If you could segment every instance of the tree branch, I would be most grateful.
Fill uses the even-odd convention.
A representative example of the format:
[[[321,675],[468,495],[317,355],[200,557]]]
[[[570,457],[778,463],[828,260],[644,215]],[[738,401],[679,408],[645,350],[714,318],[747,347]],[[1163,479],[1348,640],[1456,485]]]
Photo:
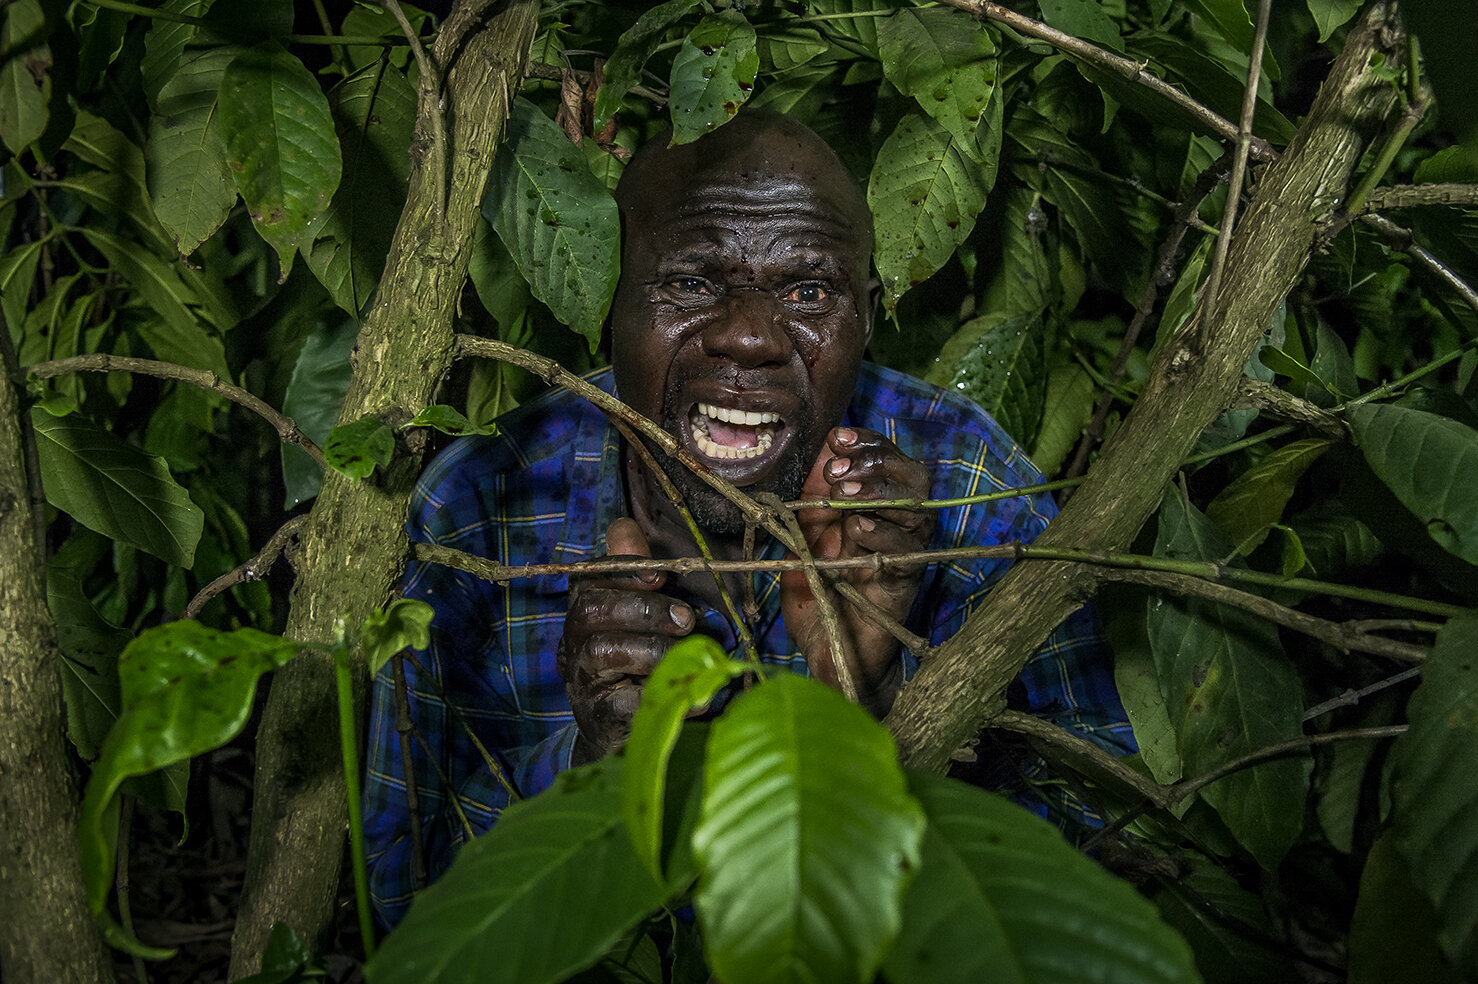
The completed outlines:
[[[299,516],[285,522],[272,536],[256,556],[213,580],[196,594],[181,615],[182,619],[195,619],[210,600],[236,584],[263,579],[269,574],[277,559],[284,551],[289,540],[297,535],[306,522],[307,516]]]
[[[160,361],[98,353],[34,364],[24,368],[28,374],[38,379],[47,379],[76,372],[124,372],[183,382],[221,394],[228,400],[253,412],[271,425],[284,443],[296,445],[306,452],[322,467],[327,467],[322,450],[301,431],[293,419],[282,414],[251,393],[222,379],[216,373]]]

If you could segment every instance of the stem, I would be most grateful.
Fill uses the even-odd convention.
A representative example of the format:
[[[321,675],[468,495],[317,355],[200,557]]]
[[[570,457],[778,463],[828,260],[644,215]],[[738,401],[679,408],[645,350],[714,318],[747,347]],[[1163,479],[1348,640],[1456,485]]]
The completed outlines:
[[[1262,57],[1265,46],[1271,0],[1260,0],[1253,48],[1250,57],[1247,82],[1245,87],[1232,170],[1229,180],[1226,204],[1212,264],[1204,294],[1204,303],[1208,311],[1215,308],[1240,199],[1252,137],[1252,124],[1255,114]]]
[[[851,673],[836,611],[826,594],[826,587],[793,511],[786,509],[774,493],[762,493],[756,498],[774,508],[791,534],[811,592],[817,605],[832,655],[832,661],[842,693],[853,703],[859,703],[859,693]]]
[[[341,44],[334,43],[331,48],[331,55],[335,65],[342,75],[347,76],[351,73],[346,50]],[[336,36],[323,0],[313,0],[313,6],[325,36],[332,37]]]
[[[356,896],[356,907],[364,952],[367,960],[375,955],[375,941],[370,906],[363,824],[361,811],[357,735],[350,652],[341,648],[334,651],[338,700],[341,749],[346,783],[352,870]]]
[[[131,829],[135,804],[134,797],[121,794],[115,882],[120,924],[130,937],[136,938],[131,907],[131,893],[129,860],[131,840]],[[133,967],[138,984],[148,984],[149,978],[144,959],[135,952],[132,956]]]
[[[1338,708],[1355,705],[1363,698],[1412,679],[1420,675],[1420,667],[1412,667],[1399,673],[1358,690],[1349,690],[1306,711],[1303,720],[1307,722]]]
[[[1377,739],[1396,737],[1407,732],[1407,724],[1350,730],[1303,736],[1260,749],[1230,761],[1194,779],[1184,780],[1169,787],[1169,800],[1171,804],[1185,799],[1206,786],[1235,772],[1284,756],[1301,752],[1316,746],[1346,740]]]
[[[1478,345],[1478,336],[1460,345],[1456,348],[1401,377],[1378,387],[1347,402],[1336,409],[1342,411],[1350,407],[1398,395],[1412,383],[1447,364],[1458,359],[1468,351]]]
[[[217,595],[236,584],[258,580],[266,577],[291,538],[295,537],[307,520],[307,515],[301,515],[285,522],[256,556],[213,580],[190,601],[181,616],[185,619],[195,619],[206,604]]]

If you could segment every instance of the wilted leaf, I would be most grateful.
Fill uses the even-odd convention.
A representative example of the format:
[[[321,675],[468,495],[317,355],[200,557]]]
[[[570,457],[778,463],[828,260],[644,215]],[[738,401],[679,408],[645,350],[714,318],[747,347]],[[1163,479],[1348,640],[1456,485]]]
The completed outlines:
[[[110,943],[134,953],[163,958],[172,954],[142,946],[112,921],[107,906],[113,883],[117,832],[117,790],[122,782],[219,747],[238,734],[249,716],[260,675],[284,665],[300,648],[293,642],[251,629],[222,633],[188,620],[145,631],[118,658],[123,710],[89,779],[82,806],[80,843],[89,904]]]
[[[1478,472],[1478,431],[1441,416],[1398,406],[1366,404],[1350,408],[1345,415],[1354,432],[1357,445],[1375,474],[1424,526],[1430,538],[1446,550],[1469,563],[1478,563]]]
[[[705,16],[690,33],[674,58],[670,80],[670,110],[673,126],[673,144],[690,142],[717,128],[736,115],[753,90],[759,63],[754,29],[740,12],[732,9]]]
[[[1188,947],[1129,884],[1107,873],[1066,843],[1056,828],[1005,799],[956,781],[920,772],[909,772],[909,789],[922,802],[928,821],[919,873],[906,893],[903,930],[883,966],[889,984],[1059,984],[1066,981],[1198,982]]]
[[[1246,754],[1297,737],[1302,733],[1301,687],[1297,673],[1282,651],[1275,625],[1244,611],[1198,599],[1158,597],[1150,601],[1147,631],[1187,777],[1197,777]],[[1201,796],[1215,808],[1233,834],[1267,868],[1275,867],[1302,830],[1310,764],[1307,759],[1278,759],[1237,771],[1202,789]],[[1155,556],[1200,560],[1223,559],[1232,552],[1214,526],[1172,489],[1162,504]]]
[[[138,450],[76,414],[58,418],[33,407],[30,418],[36,436],[42,481],[48,502],[87,527],[114,539],[137,547],[172,564],[190,568],[204,524],[204,513],[190,500],[188,493],[173,480],[162,459]]]
[[[342,164],[331,111],[314,75],[275,40],[244,49],[226,68],[219,91],[218,109],[229,165],[256,229],[277,252],[284,281],[309,223],[327,208],[340,180]]]
[[[1471,780],[1478,768],[1478,616],[1470,613],[1450,620],[1439,633],[1422,671],[1422,682],[1408,703],[1409,730],[1397,739],[1392,751],[1393,766],[1391,824],[1399,853],[1407,860],[1416,887],[1436,908],[1440,943],[1448,956],[1466,976],[1478,975],[1478,881],[1469,876],[1478,860],[1478,788]]]
[[[642,862],[658,881],[662,881],[661,852],[668,760],[688,712],[705,706],[726,683],[744,670],[744,664],[731,660],[712,637],[694,634],[671,645],[646,682],[624,751],[627,764],[622,786],[622,811],[628,833]]]
[[[1265,540],[1271,527],[1282,518],[1283,512],[1304,472],[1328,450],[1334,441],[1320,438],[1305,438],[1276,449],[1233,481],[1207,506],[1206,515],[1241,555],[1248,555]]]
[[[150,130],[145,149],[150,197],[159,223],[169,232],[179,253],[189,255],[221,226],[238,196],[228,163],[215,102],[226,68],[242,49],[233,47],[212,49],[183,65],[163,86],[158,97],[158,111],[149,121]]]
[[[997,158],[980,165],[947,130],[931,119],[912,114],[902,118],[879,152],[869,180],[867,198],[876,222],[874,257],[890,310],[902,295],[937,272],[970,234],[994,181]]]
[[[562,773],[548,791],[507,808],[491,831],[465,845],[446,874],[417,897],[401,925],[387,937],[365,972],[372,984],[556,984],[602,957],[626,931],[663,902],[665,891],[642,866],[620,824],[621,758],[608,758],[592,765]],[[571,919],[572,905],[578,905],[579,918]]]
[[[353,422],[334,427],[323,449],[328,465],[352,479],[361,479],[370,476],[377,465],[382,467],[388,465],[394,452],[395,440],[393,431],[377,416],[367,415]]]
[[[785,673],[738,697],[712,728],[706,765],[703,809],[692,839],[701,875],[694,902],[712,969],[720,979],[755,984],[808,980],[833,982],[869,980],[899,929],[901,896],[918,861],[924,818],[918,803],[907,793],[891,739],[864,711],[816,681]]]
[[[522,97],[514,100],[505,142],[493,164],[482,211],[509,250],[536,297],[552,310],[557,318],[589,339],[592,347],[598,342],[619,274],[619,214],[610,192],[590,173],[583,156],[550,118]]]

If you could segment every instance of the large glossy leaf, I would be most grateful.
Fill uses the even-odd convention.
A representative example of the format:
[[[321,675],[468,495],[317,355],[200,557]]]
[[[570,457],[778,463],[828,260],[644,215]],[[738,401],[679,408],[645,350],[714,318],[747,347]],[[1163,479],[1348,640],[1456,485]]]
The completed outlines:
[[[0,137],[11,152],[18,155],[45,131],[49,118],[52,57],[46,38],[45,17],[39,0],[13,0],[0,11]]]
[[[890,310],[903,294],[938,271],[972,230],[995,178],[997,158],[979,164],[955,137],[931,118],[910,114],[901,119],[880,150],[869,179],[867,197],[876,222],[874,257]]]
[[[213,49],[182,65],[163,85],[158,97],[158,111],[150,120],[146,153],[149,194],[157,217],[181,254],[188,255],[221,226],[238,195],[229,167],[217,107],[217,95],[226,69],[242,49],[230,47]]]
[[[651,56],[667,31],[691,10],[699,5],[700,0],[668,0],[645,11],[620,38],[604,70],[604,81],[597,95],[594,111],[594,127],[598,131],[606,126],[612,114],[618,110],[626,93],[639,82],[644,65]]]
[[[1198,982],[1188,946],[1131,886],[1111,875],[1069,846],[1055,827],[1002,798],[956,781],[920,772],[909,773],[909,789],[923,805],[928,821],[920,870],[905,896],[905,926],[883,967],[888,984],[1056,984],[1067,981]]]
[[[736,699],[712,729],[706,766],[703,808],[692,842],[701,873],[695,903],[712,969],[719,979],[750,984],[797,981],[868,982],[900,927],[900,898],[918,861],[924,818],[918,803],[908,794],[890,737],[865,712],[814,680],[783,674]]]
[[[1056,473],[1075,446],[1093,414],[1096,390],[1092,377],[1079,365],[1057,367],[1049,373],[1043,404],[1042,419],[1031,453],[1032,460],[1044,474],[1051,476]]]
[[[1175,732],[1160,684],[1152,651],[1142,636],[1129,641],[1114,639],[1114,673],[1115,685],[1132,726],[1141,758],[1157,782],[1167,786],[1183,778],[1183,768]]]
[[[1147,626],[1156,665],[1187,776],[1198,777],[1238,757],[1301,735],[1302,705],[1298,675],[1282,651],[1275,626],[1245,612],[1198,599],[1158,597],[1150,601]],[[1275,866],[1301,832],[1310,766],[1308,759],[1278,759],[1238,771],[1204,788],[1201,794],[1217,811],[1237,839],[1267,868]],[[1162,503],[1155,555],[1180,559],[1221,560],[1233,552],[1214,526],[1173,490]]]
[[[1376,475],[1422,523],[1431,539],[1449,552],[1470,563],[1478,563],[1478,469],[1478,431],[1450,419],[1434,414],[1392,405],[1360,405],[1345,413],[1360,450]]]
[[[1043,361],[1042,335],[1045,329],[1040,318],[1026,315],[1005,316],[993,313],[973,319],[960,328],[942,347],[938,360],[928,376],[928,381],[963,394],[981,405],[1011,434],[1021,441],[1028,441],[1035,435],[1041,416],[1046,383]]]
[[[1326,452],[1334,442],[1320,438],[1307,438],[1292,442],[1273,451],[1227,486],[1207,507],[1206,515],[1241,555],[1247,555],[1265,540],[1272,525],[1280,520],[1299,480],[1307,469]]]
[[[705,706],[728,681],[744,671],[745,664],[730,659],[717,642],[708,636],[693,635],[671,646],[646,682],[624,751],[628,767],[622,785],[622,813],[634,846],[644,865],[658,880],[662,880],[661,857],[668,761],[688,712]]]
[[[219,90],[218,109],[229,164],[257,231],[277,251],[284,280],[309,223],[327,208],[341,178],[342,162],[331,111],[314,75],[295,57],[275,41],[244,49],[227,67]]]
[[[144,51],[140,66],[140,73],[144,94],[151,108],[157,110],[160,92],[168,81],[180,68],[183,63],[200,54],[198,50],[192,50],[202,33],[199,23],[169,20],[159,17],[151,20],[144,42]],[[195,22],[207,12],[215,0],[166,0],[157,8],[166,14],[174,13]]]
[[[666,891],[642,866],[620,824],[621,758],[609,759],[561,774],[548,791],[507,808],[491,831],[464,846],[447,872],[414,900],[404,921],[385,941],[365,971],[370,984],[554,984],[597,961],[624,933],[662,903]]]
[[[188,620],[145,631],[127,647],[118,660],[123,712],[104,744],[101,755],[88,782],[82,806],[80,844],[89,904],[110,942],[130,951],[165,957],[169,951],[152,951],[131,939],[108,915],[107,905],[113,881],[117,831],[117,791],[125,779],[146,774],[223,745],[240,732],[250,714],[259,676],[286,663],[299,649],[293,642],[251,629],[222,633]]]
[[[36,436],[43,485],[48,502],[89,528],[183,567],[190,567],[204,524],[204,514],[170,475],[162,460],[138,450],[74,413],[59,419],[36,407],[30,415]]]
[[[599,338],[619,274],[619,215],[610,191],[590,173],[582,154],[552,120],[531,103],[515,98],[505,141],[494,162],[482,211],[506,246],[536,297],[549,307],[560,320],[589,339],[593,349]]]
[[[1103,5],[1096,0],[1039,0],[1043,20],[1052,27],[1080,38],[1086,39],[1119,51],[1123,51],[1123,43],[1118,23],[1106,12]]]
[[[884,74],[901,92],[915,99],[922,110],[947,129],[976,160],[985,162],[989,142],[978,140],[977,131],[997,88],[998,75],[997,50],[991,33],[981,29],[964,12],[943,8],[904,8],[889,17],[878,19],[877,36]]]
[[[1414,884],[1436,908],[1441,945],[1448,956],[1467,976],[1478,976],[1478,879],[1472,875],[1478,868],[1478,786],[1471,779],[1478,770],[1478,614],[1468,613],[1444,625],[1422,670],[1422,682],[1408,703],[1409,730],[1394,744],[1391,822],[1398,850],[1409,864]]]
[[[381,276],[391,240],[403,207],[410,171],[410,158],[406,151],[413,134],[417,102],[416,92],[400,71],[381,59],[341,82],[328,94],[343,154],[343,176],[329,208],[311,225],[305,240],[312,244],[304,253],[305,262],[341,308],[356,316],[363,311]]]
[[[298,356],[283,400],[283,412],[292,418],[306,435],[321,447],[336,423],[352,372],[350,357],[357,338],[357,327],[347,319],[337,327],[323,329],[309,336]],[[286,507],[290,508],[316,495],[322,483],[323,470],[303,449],[283,443],[281,451]]]
[[[705,16],[690,32],[674,58],[670,79],[670,111],[673,128],[673,142],[680,144],[695,140],[731,119],[752,93],[759,62],[755,30],[741,13],[732,9]]]

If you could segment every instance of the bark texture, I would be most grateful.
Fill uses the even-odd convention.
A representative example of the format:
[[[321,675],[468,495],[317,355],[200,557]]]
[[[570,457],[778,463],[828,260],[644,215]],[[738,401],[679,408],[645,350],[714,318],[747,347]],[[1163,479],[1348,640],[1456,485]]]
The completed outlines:
[[[1236,230],[1218,297],[1209,308],[1204,301],[1188,324],[1162,348],[1141,396],[1074,496],[1038,541],[1041,545],[1122,551],[1156,509],[1165,490],[1201,432],[1233,401],[1244,369],[1273,314],[1302,272],[1321,228],[1344,193],[1364,148],[1396,105],[1396,88],[1368,70],[1372,56],[1382,55],[1387,65],[1403,64],[1405,48],[1393,1],[1372,3],[1355,27],[1292,143],[1257,181],[1251,204]],[[1004,707],[1004,690],[1054,627],[1095,592],[1099,578],[1092,567],[1062,562],[1019,562],[953,639],[943,646],[903,692],[885,722],[897,740],[905,764],[943,771],[951,751],[970,739]]]
[[[6,832],[0,839],[0,978],[13,983],[91,984],[114,980],[111,958],[86,904],[77,839],[78,798],[67,753],[59,665],[61,656],[39,574],[43,565],[36,548],[24,465],[16,393],[7,374],[0,368],[0,828]]]
[[[538,4],[532,0],[504,0],[483,25],[489,4],[463,1],[443,26],[431,58],[448,71],[439,99],[422,95],[417,133],[418,162],[374,306],[359,333],[353,375],[339,420],[346,423],[372,413],[393,426],[405,422],[428,403],[452,360],[455,312],[467,274],[473,232],[491,161],[504,131],[510,101],[523,76],[536,27]],[[305,653],[274,677],[258,735],[253,819],[243,897],[232,942],[231,980],[256,971],[274,923],[284,921],[314,946],[330,925],[341,871],[348,812],[339,750],[333,660]],[[408,546],[404,531],[409,495],[422,462],[418,451],[401,445],[390,467],[359,483],[329,471],[301,538],[292,608],[284,635],[295,640],[333,642],[340,624],[354,629],[397,588]],[[435,153],[434,113],[444,114],[445,157]],[[436,161],[447,161],[447,173],[438,181]]]

